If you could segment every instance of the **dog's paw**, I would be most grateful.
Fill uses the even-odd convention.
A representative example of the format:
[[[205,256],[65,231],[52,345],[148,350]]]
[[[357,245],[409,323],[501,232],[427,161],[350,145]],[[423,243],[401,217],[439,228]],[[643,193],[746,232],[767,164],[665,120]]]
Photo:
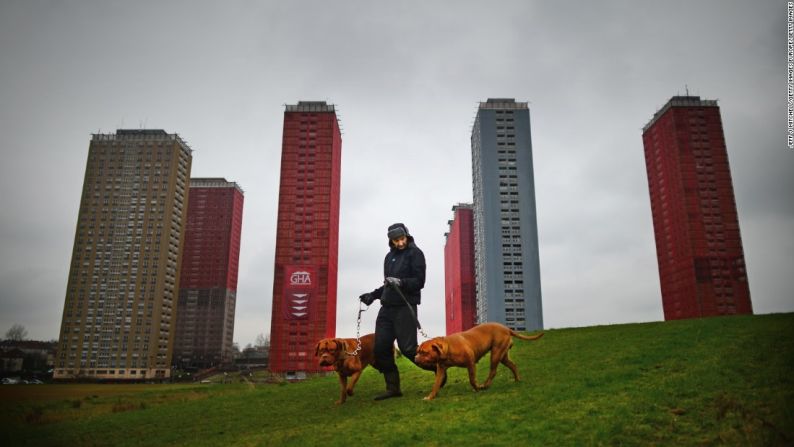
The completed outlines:
[[[428,401],[433,400],[434,398],[434,396],[430,395],[423,397],[423,400]]]
[[[337,400],[336,402],[335,400],[335,405],[340,405],[344,404],[344,401],[342,400]]]

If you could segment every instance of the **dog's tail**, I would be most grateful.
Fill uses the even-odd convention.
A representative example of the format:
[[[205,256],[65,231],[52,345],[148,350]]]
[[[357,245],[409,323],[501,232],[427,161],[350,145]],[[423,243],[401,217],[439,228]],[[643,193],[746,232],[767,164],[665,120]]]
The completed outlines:
[[[516,337],[523,340],[536,340],[540,338],[544,335],[544,333],[540,333],[536,335],[531,336],[527,336],[519,333],[515,331],[511,330],[511,336]]]

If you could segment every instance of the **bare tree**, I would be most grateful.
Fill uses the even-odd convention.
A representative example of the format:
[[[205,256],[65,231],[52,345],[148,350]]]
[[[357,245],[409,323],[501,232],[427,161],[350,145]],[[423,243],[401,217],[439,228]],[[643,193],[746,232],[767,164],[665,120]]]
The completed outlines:
[[[28,333],[25,327],[19,324],[15,324],[6,332],[5,336],[6,340],[18,341],[22,341],[27,337]]]
[[[269,347],[269,337],[266,337],[261,333],[257,335],[255,342],[255,347],[259,350],[265,349]]]

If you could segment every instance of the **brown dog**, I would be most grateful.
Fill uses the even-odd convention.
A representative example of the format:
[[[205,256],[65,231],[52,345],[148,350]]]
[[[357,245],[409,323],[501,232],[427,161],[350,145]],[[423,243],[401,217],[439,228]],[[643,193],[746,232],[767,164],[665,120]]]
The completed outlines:
[[[338,375],[341,388],[341,397],[335,404],[344,404],[346,397],[354,394],[353,389],[364,369],[369,365],[374,363],[374,344],[375,334],[368,334],[361,337],[361,349],[354,355],[350,355],[357,349],[357,340],[353,338],[328,338],[321,340],[317,343],[315,356],[319,358],[319,366],[333,366]],[[348,376],[351,380],[348,384]]]
[[[475,391],[488,388],[495,376],[497,367],[500,362],[512,370],[516,382],[520,380],[516,366],[509,358],[509,350],[513,344],[511,336],[526,340],[536,340],[543,336],[543,332],[534,336],[524,336],[498,323],[484,323],[463,332],[457,333],[444,337],[437,337],[422,343],[418,348],[415,358],[416,362],[424,367],[435,366],[436,370],[435,383],[431,393],[424,399],[433,400],[446,380],[446,369],[452,366],[467,367],[470,383]],[[491,352],[489,377],[481,386],[476,383],[476,363],[489,351]]]

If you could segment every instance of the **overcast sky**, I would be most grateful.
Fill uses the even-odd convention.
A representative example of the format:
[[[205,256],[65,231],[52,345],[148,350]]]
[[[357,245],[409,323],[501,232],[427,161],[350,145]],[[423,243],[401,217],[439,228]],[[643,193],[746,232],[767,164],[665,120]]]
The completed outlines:
[[[419,318],[430,336],[444,335],[444,236],[454,203],[472,201],[470,133],[478,102],[493,96],[530,102],[539,231],[544,323],[549,328],[663,320],[641,129],[672,95],[688,93],[720,102],[755,313],[794,312],[794,151],[786,149],[786,3],[782,1],[645,1],[558,2],[544,1],[273,1],[64,1],[0,0],[0,336],[15,323],[24,325],[33,339],[58,338],[89,141],[92,133],[114,133],[117,128],[150,128],[180,134],[193,148],[192,177],[224,177],[242,185],[245,200],[234,340],[244,346],[270,330],[277,203],[284,104],[320,99],[336,105],[343,130],[343,143],[337,334],[354,336],[358,295],[380,284],[388,224],[404,221],[427,256],[428,270]],[[364,315],[362,334],[373,331],[377,304]]]

